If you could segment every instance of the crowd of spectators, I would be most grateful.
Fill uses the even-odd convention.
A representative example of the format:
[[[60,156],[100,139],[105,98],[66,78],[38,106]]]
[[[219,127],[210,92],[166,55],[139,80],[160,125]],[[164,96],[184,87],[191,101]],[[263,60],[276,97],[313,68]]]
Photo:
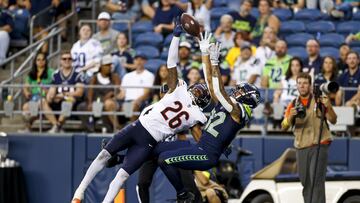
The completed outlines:
[[[73,91],[74,103],[78,110],[91,110],[94,101],[104,102],[103,111],[121,111],[125,103],[131,103],[132,111],[140,111],[144,106],[159,100],[159,92],[150,88],[138,88],[138,86],[150,87],[154,85],[159,86],[166,84],[167,73],[166,61],[155,70],[150,70],[147,62],[152,60],[147,53],[136,51],[138,46],[128,42],[136,38],[129,39],[126,33],[115,30],[111,27],[111,19],[128,19],[137,22],[151,17],[153,26],[153,32],[163,35],[164,43],[174,27],[174,19],[183,11],[192,14],[199,21],[201,31],[214,31],[213,39],[223,43],[221,57],[222,61],[220,65],[222,77],[225,84],[232,85],[241,82],[248,82],[256,85],[261,88],[268,89],[266,101],[270,103],[278,103],[284,106],[296,97],[295,84],[296,77],[302,72],[309,72],[317,85],[329,81],[337,81],[343,88],[331,96],[332,102],[338,106],[345,105],[360,108],[360,90],[346,91],[347,87],[358,88],[360,83],[359,56],[348,44],[344,43],[338,48],[339,54],[337,58],[322,55],[319,39],[315,38],[304,41],[307,57],[295,57],[290,54],[287,41],[279,34],[282,20],[271,11],[276,8],[289,9],[295,13],[304,8],[315,8],[331,15],[337,11],[342,11],[343,6],[351,6],[351,11],[343,16],[334,15],[342,20],[351,18],[353,11],[358,5],[358,1],[346,0],[326,4],[325,1],[307,0],[292,1],[280,0],[276,1],[260,0],[256,1],[248,0],[243,0],[237,9],[233,8],[229,12],[222,14],[215,23],[211,13],[216,2],[212,0],[193,0],[189,1],[169,0],[152,1],[144,0],[123,1],[109,0],[105,7],[110,13],[100,12],[97,21],[98,32],[93,35],[90,26],[85,24],[79,28],[79,41],[74,44],[71,50],[72,65],[70,70],[66,71],[68,76],[62,73],[66,62],[62,60],[60,68],[53,77],[53,81],[57,73],[62,82],[71,76],[72,72],[79,74],[79,78],[70,80],[66,84],[77,84],[76,90],[82,88],[79,84],[114,85],[121,85],[119,90],[92,89]],[[180,38],[178,71],[180,77],[190,84],[205,81],[201,69],[201,57],[199,53],[197,39],[183,33]],[[57,109],[51,106],[58,93],[65,97],[64,91],[54,93],[55,89],[50,89],[46,97],[46,101],[41,103],[43,108]],[[53,118],[51,114],[45,115],[53,125],[52,131],[60,131],[65,118]],[[103,119],[115,129],[121,128],[121,121],[113,116],[108,116]],[[359,38],[357,33],[352,33],[345,42],[349,43]],[[29,90],[24,91],[26,99],[30,100],[35,90]],[[81,119],[86,127],[92,122],[88,116]],[[157,47],[161,53],[169,48],[165,46]],[[258,15],[253,14],[253,7],[257,7]],[[48,84],[42,79],[36,84]],[[48,90],[43,90],[42,97]],[[93,129],[92,125],[86,129]],[[25,104],[24,111],[28,108]],[[130,120],[136,119],[135,115]],[[37,62],[34,66],[40,66]],[[83,104],[77,105],[78,101]]]

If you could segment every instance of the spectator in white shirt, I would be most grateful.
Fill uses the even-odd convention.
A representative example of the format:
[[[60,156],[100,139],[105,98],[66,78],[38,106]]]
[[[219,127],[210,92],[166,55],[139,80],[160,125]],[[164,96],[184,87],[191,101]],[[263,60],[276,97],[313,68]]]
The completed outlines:
[[[137,54],[134,59],[134,64],[137,68],[133,71],[125,74],[122,80],[121,85],[122,86],[119,98],[127,102],[132,102],[133,106],[133,111],[136,112],[141,110],[147,104],[150,94],[151,88],[124,88],[127,87],[136,87],[140,86],[151,87],[154,81],[154,75],[149,71],[145,69],[145,64],[147,60],[146,56],[142,54]],[[134,120],[138,117],[133,116],[130,120]]]

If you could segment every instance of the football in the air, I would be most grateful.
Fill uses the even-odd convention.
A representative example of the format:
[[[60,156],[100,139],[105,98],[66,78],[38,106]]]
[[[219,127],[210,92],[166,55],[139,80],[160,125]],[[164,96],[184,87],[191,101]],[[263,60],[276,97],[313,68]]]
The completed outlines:
[[[189,34],[196,37],[199,37],[200,30],[200,26],[198,22],[197,22],[193,16],[186,13],[183,13],[181,16],[181,24],[183,29]]]

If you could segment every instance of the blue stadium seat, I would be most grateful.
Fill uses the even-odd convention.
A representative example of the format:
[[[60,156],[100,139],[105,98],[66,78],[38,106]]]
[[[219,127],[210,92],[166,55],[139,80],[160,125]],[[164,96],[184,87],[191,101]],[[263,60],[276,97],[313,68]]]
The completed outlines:
[[[359,21],[360,21],[360,11],[355,12],[357,13],[353,13],[352,20]]]
[[[212,8],[211,11],[211,19],[215,19],[219,20],[220,19],[222,15],[227,14],[233,11],[233,10],[227,7],[214,7],[216,8]]]
[[[166,48],[167,49],[163,49],[162,53],[161,51],[160,59],[165,60],[167,60],[168,54],[168,49]]]
[[[302,59],[308,58],[307,57],[307,53],[305,48],[303,47],[290,47],[288,50],[288,54],[292,56],[296,56]]]
[[[320,11],[317,9],[302,9],[295,13],[294,18],[295,20],[310,21],[315,21],[321,19],[322,15]]]
[[[140,46],[135,49],[136,53],[140,53],[145,55],[148,59],[152,59],[157,58],[160,56],[159,50],[155,47],[146,45],[142,46]]]
[[[128,23],[114,23],[112,26],[112,28],[120,32],[126,32],[128,29]]]
[[[291,19],[293,14],[292,13],[290,9],[274,9],[273,12],[274,15],[278,17],[280,21],[284,21],[289,20]]]
[[[163,41],[163,36],[161,34],[153,32],[148,32],[140,34],[135,38],[134,45],[135,47],[145,45],[149,45],[157,47],[160,47]]]
[[[318,21],[316,22],[312,22],[306,25],[307,32],[312,33],[314,34],[319,32],[321,33],[325,33],[334,32],[335,30],[335,25],[330,21]]]
[[[252,8],[252,9],[250,13],[251,15],[257,19],[259,17],[259,13],[258,8]]]
[[[313,35],[312,35],[308,33],[296,33],[298,34],[293,34],[286,37],[285,39],[288,45],[288,47],[293,46],[301,46],[305,47],[306,43],[309,39],[314,39]]]
[[[304,32],[306,28],[305,29],[305,25],[302,21],[298,21],[293,20],[289,21],[286,21],[281,23],[280,29],[280,33],[283,34],[293,34],[301,32]]]
[[[360,47],[360,41],[359,40],[355,40],[353,41],[352,41],[349,43],[350,47]]]
[[[352,47],[351,49],[356,52],[360,55],[360,47]]]
[[[212,5],[214,8],[217,7],[223,7],[227,6],[228,1],[226,0],[214,0],[212,4]]]
[[[220,24],[220,20],[218,19],[212,19],[210,23],[211,31],[214,32],[215,32],[215,31]]]
[[[331,56],[335,58],[335,59],[339,59],[339,52],[338,48],[330,47],[321,47],[320,51],[320,55],[323,57],[327,56]]]
[[[152,32],[153,30],[153,25],[151,21],[139,21],[135,23],[132,26],[132,31],[133,33],[137,33]]]
[[[360,31],[360,21],[347,21],[345,22],[340,23],[337,25],[337,29],[336,31],[341,34],[346,35],[352,33],[354,34]]]
[[[174,35],[170,34],[166,36],[164,40],[163,45],[164,47],[168,47],[170,44],[173,36]]]
[[[166,61],[159,59],[151,59],[147,61],[145,65],[145,68],[151,72],[155,74],[156,74],[156,72],[160,66],[164,64],[166,65]]]
[[[336,33],[330,33],[322,35],[321,36],[319,40],[321,47],[326,46],[339,47],[345,40],[344,36]]]

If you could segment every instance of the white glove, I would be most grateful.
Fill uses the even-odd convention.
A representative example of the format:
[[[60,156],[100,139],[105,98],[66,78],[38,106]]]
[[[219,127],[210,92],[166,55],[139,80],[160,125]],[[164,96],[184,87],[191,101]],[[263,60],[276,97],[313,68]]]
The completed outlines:
[[[209,48],[208,51],[209,49],[210,59],[211,65],[216,66],[219,64],[219,58],[221,50],[221,44],[220,42],[216,42],[216,44],[212,43]]]
[[[208,55],[209,53],[208,48],[209,50],[210,44],[210,40],[212,36],[212,33],[208,32],[205,32],[204,37],[202,33],[200,33],[200,38],[199,43],[200,49],[202,53],[202,55]]]

